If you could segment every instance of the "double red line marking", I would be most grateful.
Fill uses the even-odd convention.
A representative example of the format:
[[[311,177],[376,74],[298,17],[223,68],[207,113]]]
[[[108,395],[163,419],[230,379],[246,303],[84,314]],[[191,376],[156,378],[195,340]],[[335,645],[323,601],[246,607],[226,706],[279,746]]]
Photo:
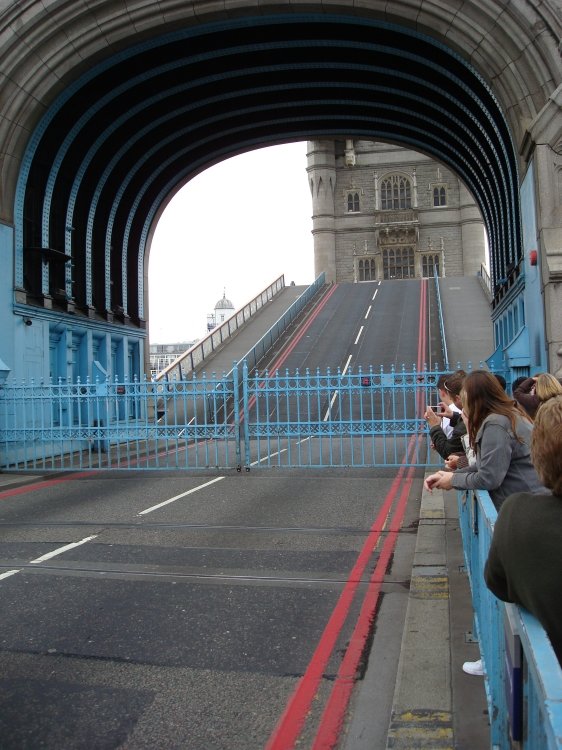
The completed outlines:
[[[403,479],[405,468],[401,467],[372,526],[305,673],[299,682],[278,724],[266,746],[266,750],[286,750],[293,747],[303,726],[327,664],[349,611],[357,588],[374,549],[378,543],[388,516]],[[340,668],[318,732],[317,742],[323,742],[326,734],[334,742],[327,745],[320,744],[313,747],[333,747],[337,738],[333,728],[338,729],[341,723],[342,696],[352,691],[356,668],[368,634],[370,613],[369,606],[376,602],[382,581],[394,544],[390,544],[388,536],[371,579],[380,579],[366,597],[352,641]],[[396,509],[391,523],[396,533],[401,523],[400,508],[405,505],[411,481],[404,486],[400,495],[401,505]],[[332,711],[333,715],[328,717],[327,712]],[[352,649],[354,654],[347,657]]]
[[[392,515],[377,563],[370,578],[358,619],[323,712],[313,745],[313,750],[330,750],[337,744],[357,674],[357,670],[367,642],[385,574],[396,545],[413,480],[414,467],[410,467],[407,472],[405,466],[416,446],[417,438],[413,437],[410,441],[404,459],[358,557],[306,670],[290,698],[285,710],[268,741],[265,750],[288,750],[294,746],[302,730],[324,672],[349,611],[359,583],[374,549],[379,543],[394,504]],[[420,299],[418,341],[418,372],[423,367],[426,344],[427,283],[422,280],[420,288]],[[420,401],[416,396],[416,412],[420,407]]]

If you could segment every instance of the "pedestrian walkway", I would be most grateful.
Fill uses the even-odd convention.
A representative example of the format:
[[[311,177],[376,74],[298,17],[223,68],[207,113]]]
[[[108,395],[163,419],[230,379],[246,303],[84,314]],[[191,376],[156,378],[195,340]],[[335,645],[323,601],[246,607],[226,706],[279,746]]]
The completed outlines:
[[[484,679],[467,675],[462,670],[462,662],[478,659],[478,646],[472,640],[472,606],[469,582],[464,567],[464,558],[455,493],[436,491],[432,494],[423,490],[406,614],[391,610],[385,601],[381,607],[374,644],[365,675],[357,689],[346,739],[342,750],[414,750],[421,748],[452,750],[484,750],[490,746],[490,733]],[[404,625],[400,654],[382,653],[376,636],[386,627],[395,627],[404,618]],[[391,706],[381,706],[381,696],[377,688],[381,679],[397,680]],[[388,664],[398,658],[398,670]],[[380,727],[387,720],[388,728]]]
[[[474,370],[494,351],[493,330],[490,315],[489,301],[477,276],[441,278],[439,284],[442,303],[450,369],[455,369],[458,362],[464,369],[470,361]]]
[[[462,671],[462,662],[479,658],[478,645],[472,642],[472,607],[469,583],[464,568],[464,560],[455,493],[438,491],[431,492],[423,491],[407,612],[391,720],[386,748],[409,750],[413,748],[454,748],[458,750],[474,750],[488,747],[490,734],[483,678],[470,676]]]

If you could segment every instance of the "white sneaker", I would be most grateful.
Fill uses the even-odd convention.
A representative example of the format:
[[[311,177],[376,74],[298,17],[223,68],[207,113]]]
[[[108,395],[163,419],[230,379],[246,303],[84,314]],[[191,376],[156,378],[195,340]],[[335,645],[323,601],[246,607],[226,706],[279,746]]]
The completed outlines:
[[[481,658],[479,660],[472,662],[465,662],[462,667],[463,671],[468,674],[478,676],[483,676],[484,672]]]

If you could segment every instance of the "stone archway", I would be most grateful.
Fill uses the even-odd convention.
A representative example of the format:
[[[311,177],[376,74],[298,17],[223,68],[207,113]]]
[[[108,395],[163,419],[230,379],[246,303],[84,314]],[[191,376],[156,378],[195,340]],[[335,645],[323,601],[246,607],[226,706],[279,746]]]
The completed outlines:
[[[24,15],[18,5],[7,8],[0,17],[0,42],[5,80],[5,102],[0,123],[0,179],[4,249],[14,247],[15,305],[75,315],[140,330],[144,327],[144,273],[153,225],[170,196],[193,175],[220,159],[260,145],[329,134],[393,137],[397,142],[421,147],[454,167],[478,198],[492,243],[494,293],[501,296],[512,269],[523,262],[518,191],[529,162],[533,158],[539,203],[538,227],[549,352],[553,365],[562,342],[562,325],[555,317],[560,239],[560,61],[556,47],[560,29],[556,3],[465,2],[459,11],[447,13],[439,2],[366,3],[361,11],[345,3],[329,7],[279,3],[268,13],[225,1],[216,11],[200,2],[179,10],[171,0],[147,7],[141,0],[124,4],[109,0],[96,5],[95,14],[86,3],[31,3]],[[7,336],[2,348],[15,351],[15,344]]]

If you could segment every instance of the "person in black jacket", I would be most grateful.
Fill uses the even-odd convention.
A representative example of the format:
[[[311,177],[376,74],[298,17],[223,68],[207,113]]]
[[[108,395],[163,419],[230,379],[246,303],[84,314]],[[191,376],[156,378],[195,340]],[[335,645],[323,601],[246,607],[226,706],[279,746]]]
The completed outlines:
[[[442,375],[439,379],[437,385],[440,401],[441,412],[437,414],[430,406],[426,410],[424,416],[430,428],[430,437],[434,448],[445,461],[453,454],[464,454],[464,448],[461,437],[466,434],[466,427],[461,415],[462,407],[460,395],[466,374],[464,370],[459,370],[451,375]],[[442,427],[442,418],[448,418],[452,430],[449,435]],[[451,406],[455,407],[454,411]]]
[[[559,661],[562,667],[562,395],[547,400],[538,408],[531,439],[531,459],[544,486],[552,490],[552,494],[515,493],[506,499],[498,514],[484,574],[487,586],[499,599],[520,605],[535,615],[547,633]]]
[[[522,382],[513,390],[514,397],[518,402],[527,412],[531,418],[534,418],[540,405],[554,396],[562,395],[562,386],[556,377],[549,373],[541,373]]]

